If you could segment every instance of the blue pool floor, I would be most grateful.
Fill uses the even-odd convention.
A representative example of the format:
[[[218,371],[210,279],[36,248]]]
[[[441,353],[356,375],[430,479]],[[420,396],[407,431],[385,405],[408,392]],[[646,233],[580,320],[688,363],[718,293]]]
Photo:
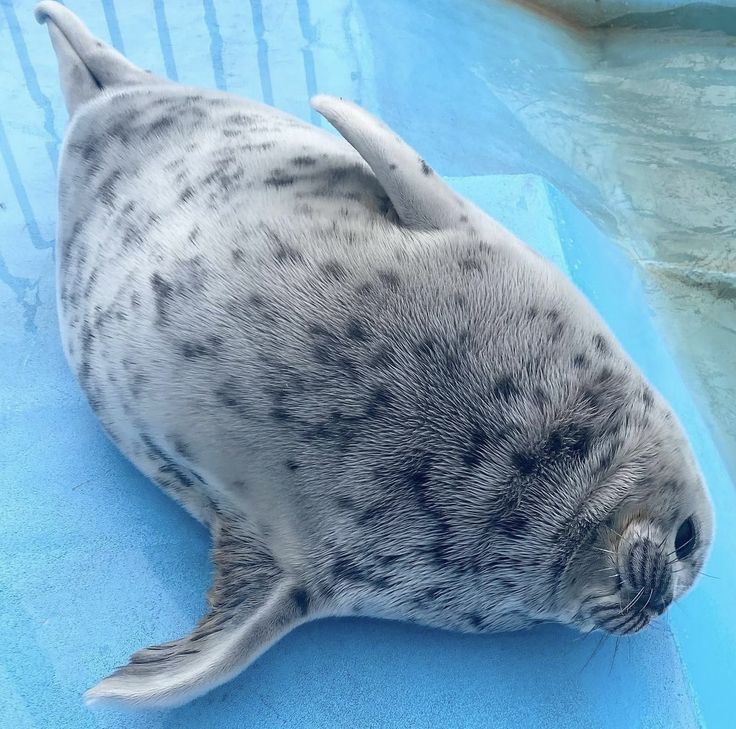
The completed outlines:
[[[647,375],[672,403],[689,432],[712,493],[720,529],[707,570],[711,575],[651,629],[622,642],[614,656],[614,642],[583,637],[563,627],[547,626],[520,634],[473,637],[387,622],[353,619],[320,621],[295,630],[236,679],[180,710],[142,714],[84,708],[80,694],[140,647],[186,634],[203,611],[209,578],[208,538],[204,530],[133,469],[105,438],[63,360],[56,325],[54,280],[55,172],[66,119],[47,31],[33,23],[30,0],[0,0],[0,405],[0,727],[27,729],[102,727],[114,728],[345,727],[728,727],[735,712],[731,677],[736,674],[736,569],[735,491],[708,430],[653,322],[635,268],[559,189],[560,179],[584,188],[571,172],[560,167],[554,183],[541,171],[556,161],[529,139],[503,104],[474,82],[487,54],[485,30],[501,23],[529,41],[529,50],[509,41],[508,53],[521,57],[557,40],[562,64],[566,40],[543,21],[491,0],[445,1],[379,0],[68,0],[67,4],[98,33],[143,66],[177,79],[255,97],[310,120],[308,97],[319,91],[353,98],[390,123],[461,193],[471,198],[560,266],[592,300]]]

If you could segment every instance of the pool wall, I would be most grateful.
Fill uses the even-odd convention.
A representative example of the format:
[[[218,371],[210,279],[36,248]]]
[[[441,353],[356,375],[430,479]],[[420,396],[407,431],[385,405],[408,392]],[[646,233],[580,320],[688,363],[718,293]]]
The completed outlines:
[[[663,13],[685,7],[689,7],[702,14],[708,13],[715,9],[736,7],[736,0],[718,0],[714,2],[700,2],[686,3],[675,0],[522,0],[522,4],[549,13],[554,17],[562,18],[575,25],[593,27],[623,16],[659,13]]]

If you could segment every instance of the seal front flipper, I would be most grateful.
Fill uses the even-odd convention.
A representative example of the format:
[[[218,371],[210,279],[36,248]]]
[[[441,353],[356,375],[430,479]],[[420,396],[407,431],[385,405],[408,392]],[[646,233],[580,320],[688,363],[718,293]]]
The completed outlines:
[[[115,49],[94,37],[74,13],[55,0],[44,0],[35,8],[35,16],[38,22],[47,24],[52,43],[58,60],[61,85],[68,111],[71,115],[79,106],[93,98],[106,88],[116,86],[165,83],[169,82],[144,71],[130,62]]]
[[[233,678],[294,627],[315,617],[309,593],[300,581],[280,566],[262,540],[229,524],[217,526],[214,551],[215,579],[209,594],[210,610],[189,635],[180,639],[141,650],[134,654],[127,665],[117,670],[86,693],[84,698],[88,704],[116,704],[142,708],[164,708],[182,705]]]
[[[413,149],[381,121],[353,102],[326,95],[317,95],[310,100],[311,106],[328,120],[367,162],[393,204],[400,222],[406,227],[425,230],[453,228],[469,224],[479,224],[486,228],[492,227],[494,232],[509,235],[507,231],[469,202],[459,197],[429,166]]]

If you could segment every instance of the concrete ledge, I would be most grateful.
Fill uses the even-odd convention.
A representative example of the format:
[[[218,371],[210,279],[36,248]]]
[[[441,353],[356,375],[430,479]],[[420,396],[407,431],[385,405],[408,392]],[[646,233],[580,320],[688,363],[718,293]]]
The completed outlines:
[[[711,3],[689,3],[676,0],[521,0],[520,4],[535,8],[552,17],[557,17],[575,25],[594,27],[624,16],[646,13],[661,13],[687,7],[698,7],[701,17],[704,9],[736,8],[736,0],[717,0]]]

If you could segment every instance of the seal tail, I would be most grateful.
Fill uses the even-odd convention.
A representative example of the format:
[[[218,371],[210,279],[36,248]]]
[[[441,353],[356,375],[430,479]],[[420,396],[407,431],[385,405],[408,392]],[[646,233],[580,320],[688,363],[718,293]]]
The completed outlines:
[[[110,87],[130,85],[168,83],[165,79],[158,78],[131,63],[120,53],[94,36],[74,13],[55,0],[44,0],[35,8],[35,17],[38,22],[47,24],[50,37],[57,57],[62,89],[70,116],[80,106]]]
[[[133,708],[167,708],[182,705],[234,677],[295,626],[312,618],[308,593],[295,578],[286,576],[262,542],[235,530],[219,527],[214,556],[216,569],[214,585],[209,594],[211,609],[190,634],[180,639],[141,650],[134,654],[127,665],[117,670],[84,694],[88,705],[107,704],[127,706]]]

